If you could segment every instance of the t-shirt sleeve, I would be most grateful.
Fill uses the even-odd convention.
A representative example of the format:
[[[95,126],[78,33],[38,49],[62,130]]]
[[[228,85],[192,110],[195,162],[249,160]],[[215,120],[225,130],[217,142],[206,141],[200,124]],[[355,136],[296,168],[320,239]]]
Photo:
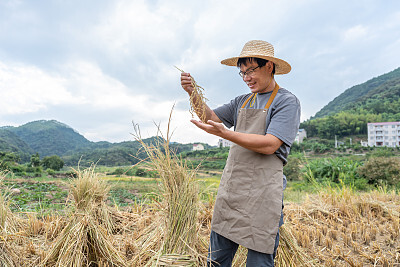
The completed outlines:
[[[235,125],[234,124],[236,111],[236,99],[233,99],[228,103],[216,108],[216,109],[213,110],[218,117],[227,128],[230,128]]]
[[[300,116],[301,110],[299,101],[294,95],[290,94],[289,96],[283,99],[274,106],[271,111],[271,119],[267,129],[267,134],[271,134],[278,138],[290,147],[294,140],[298,131],[300,122]]]

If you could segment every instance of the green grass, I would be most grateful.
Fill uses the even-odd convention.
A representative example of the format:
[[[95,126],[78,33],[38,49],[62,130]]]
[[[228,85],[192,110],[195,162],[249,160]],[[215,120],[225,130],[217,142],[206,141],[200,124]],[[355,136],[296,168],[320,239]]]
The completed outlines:
[[[310,194],[316,193],[316,189],[312,184],[304,182],[305,181],[288,181],[287,186],[284,192],[284,201],[285,203],[290,202],[300,203],[304,201],[307,195]]]
[[[67,207],[66,204],[68,200],[69,188],[69,183],[71,179],[64,178],[62,179],[49,176],[44,176],[27,179],[21,178],[9,178],[4,183],[4,187],[20,189],[20,193],[12,193],[11,198],[13,211],[28,212],[35,212],[41,215],[50,214],[54,212],[58,212],[63,213]],[[100,175],[99,178],[105,180],[109,184],[110,188],[108,203],[123,208],[135,203],[149,203],[155,199],[160,200],[160,180],[156,178],[148,178],[124,176],[118,177],[119,176]],[[213,172],[210,175],[204,172],[199,174],[199,189],[202,195],[202,199],[206,200],[211,196],[215,196],[218,188],[220,177]]]
[[[127,206],[133,203],[133,202],[146,203],[159,198],[159,179],[151,178],[129,177],[122,177],[109,176],[101,178],[107,181],[111,188],[109,194],[109,201],[118,206],[122,207]]]
[[[19,181],[9,182],[11,181],[7,181],[3,184],[10,188],[20,189],[20,193],[13,193],[11,196],[11,204],[10,208],[14,211],[27,212],[36,212],[42,215],[46,215],[55,211],[63,210],[65,206],[66,198],[67,200],[68,193],[62,185],[54,183],[47,183],[32,181],[23,182]]]
[[[13,193],[11,196],[12,203],[11,207],[14,211],[29,212],[35,212],[41,215],[49,214],[55,212],[63,213],[67,208],[66,203],[68,199],[69,189],[68,185],[71,179],[63,178],[56,178],[45,176],[26,179],[20,178],[8,178],[4,181],[4,185],[10,188],[18,188],[21,193]],[[108,200],[108,204],[124,208],[137,203],[145,204],[155,200],[160,200],[160,180],[157,178],[149,178],[125,176],[117,176],[105,175],[110,168],[103,169],[98,178],[105,180],[110,186],[110,190]],[[209,170],[200,170],[197,176],[201,198],[205,203],[216,197],[221,175],[221,171]],[[313,194],[317,192],[317,188],[311,184],[303,181],[289,181],[284,192],[284,201],[287,203],[292,202],[299,203],[303,202],[307,194]]]

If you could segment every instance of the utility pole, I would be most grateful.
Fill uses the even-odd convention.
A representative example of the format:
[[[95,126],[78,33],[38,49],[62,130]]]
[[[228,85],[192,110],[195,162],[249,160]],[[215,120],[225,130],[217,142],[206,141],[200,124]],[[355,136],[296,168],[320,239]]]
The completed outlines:
[[[335,149],[337,149],[337,136],[335,134]]]

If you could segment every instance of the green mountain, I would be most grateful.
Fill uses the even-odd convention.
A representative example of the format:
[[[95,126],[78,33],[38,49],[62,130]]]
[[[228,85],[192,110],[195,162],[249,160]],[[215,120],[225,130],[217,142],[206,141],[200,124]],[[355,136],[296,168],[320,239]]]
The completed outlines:
[[[390,72],[374,78],[362,84],[351,87],[337,97],[315,114],[314,118],[319,118],[337,113],[341,111],[352,110],[362,107],[376,114],[385,113],[393,113],[395,114],[400,113],[400,109],[394,109],[390,107],[388,109],[384,108],[384,102],[391,101],[398,101],[400,94],[400,67]]]
[[[31,154],[38,153],[42,159],[45,156],[58,155],[64,160],[66,165],[75,166],[80,162],[81,165],[86,166],[92,163],[97,163],[101,165],[116,166],[135,164],[141,159],[145,157],[138,141],[129,141],[117,143],[112,143],[104,141],[98,142],[92,142],[67,125],[54,120],[41,120],[28,123],[18,127],[0,127],[0,152],[13,152],[20,157],[22,162],[29,162]],[[187,144],[171,143],[169,147],[177,153],[191,150],[193,144]],[[146,143],[157,144],[159,137],[153,137],[142,140]],[[209,145],[203,144],[208,149]]]
[[[400,121],[400,67],[393,71],[374,78],[362,84],[351,87],[337,97],[315,114],[315,116],[302,123],[300,127],[306,129],[308,137],[318,136],[324,138],[332,138],[336,135],[340,137],[352,135],[367,135],[367,123],[372,122]]]
[[[17,135],[11,131],[8,130],[8,127],[2,127],[4,128],[0,128],[0,151],[3,152],[11,152],[17,155],[21,158],[22,161],[28,161],[30,158],[31,154],[33,154],[33,151],[30,146],[26,143]]]
[[[31,147],[32,151],[38,152],[41,156],[60,155],[64,155],[78,149],[89,146],[91,142],[70,127],[64,124],[54,120],[47,121],[45,120],[40,120],[38,121],[30,122],[18,127],[10,127],[7,129],[15,134],[22,140]]]

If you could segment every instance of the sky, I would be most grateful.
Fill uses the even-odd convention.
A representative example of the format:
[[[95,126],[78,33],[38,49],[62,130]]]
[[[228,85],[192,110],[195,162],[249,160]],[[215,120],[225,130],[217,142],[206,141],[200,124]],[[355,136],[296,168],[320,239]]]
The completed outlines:
[[[400,1],[346,0],[329,1],[307,0],[258,1],[216,0],[189,1],[179,0],[160,1],[156,0],[51,0],[0,0],[0,126],[18,126],[34,120],[56,120],[68,125],[91,141],[107,141],[112,142],[133,141],[134,123],[139,125],[143,138],[156,135],[158,127],[165,136],[171,111],[171,141],[183,143],[203,142],[217,146],[218,137],[207,134],[190,123],[189,98],[180,85],[180,73],[174,66],[189,72],[203,88],[211,109],[227,103],[236,96],[250,92],[238,74],[238,68],[219,64],[221,60],[239,55],[244,44],[250,40],[266,40],[275,47],[275,56],[284,59],[292,65],[290,74],[276,76],[277,83],[297,96],[302,106],[301,121],[307,120],[346,89],[400,67]]]

